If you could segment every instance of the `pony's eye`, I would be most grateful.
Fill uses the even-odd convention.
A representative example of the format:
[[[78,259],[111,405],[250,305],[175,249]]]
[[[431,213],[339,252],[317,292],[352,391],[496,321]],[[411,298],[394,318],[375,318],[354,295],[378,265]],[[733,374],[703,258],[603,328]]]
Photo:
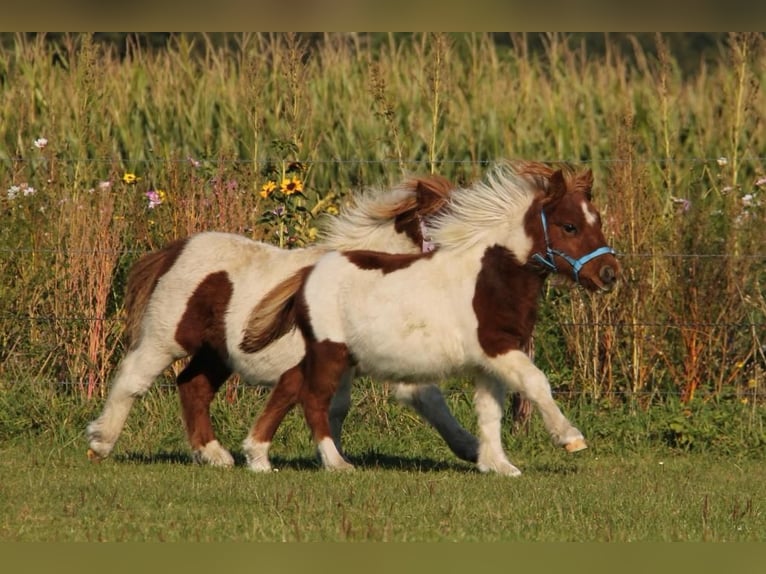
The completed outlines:
[[[575,225],[568,223],[566,223],[562,225],[562,227],[567,234],[574,234],[578,231]]]

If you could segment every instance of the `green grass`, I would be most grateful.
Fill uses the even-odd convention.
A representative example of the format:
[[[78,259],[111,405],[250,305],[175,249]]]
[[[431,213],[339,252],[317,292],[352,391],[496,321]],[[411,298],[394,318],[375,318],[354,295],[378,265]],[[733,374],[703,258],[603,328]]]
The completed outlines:
[[[524,473],[516,479],[481,474],[453,457],[433,432],[381,392],[361,383],[354,393],[354,406],[345,430],[346,449],[358,468],[352,473],[332,474],[318,468],[300,413],[291,413],[272,447],[277,472],[260,476],[244,468],[239,444],[262,401],[261,393],[244,392],[235,403],[216,402],[215,419],[222,441],[233,449],[239,464],[231,470],[193,465],[182,434],[175,393],[157,388],[138,403],[112,456],[98,464],[88,462],[83,427],[101,405],[74,395],[56,399],[49,392],[24,395],[11,389],[2,394],[26,404],[25,412],[34,413],[35,427],[7,432],[16,415],[8,415],[8,403],[0,406],[5,415],[0,450],[0,541],[674,541],[763,541],[766,537],[766,486],[763,469],[763,409],[728,411],[743,437],[734,448],[711,442],[680,448],[668,442],[662,428],[671,428],[673,405],[633,412],[617,406],[610,412],[583,405],[563,403],[563,408],[584,430],[592,448],[572,456],[550,444],[535,415],[528,431],[504,436],[511,459]],[[454,390],[447,396],[457,416],[471,426],[470,407],[464,391]],[[712,417],[702,408],[693,416]]]

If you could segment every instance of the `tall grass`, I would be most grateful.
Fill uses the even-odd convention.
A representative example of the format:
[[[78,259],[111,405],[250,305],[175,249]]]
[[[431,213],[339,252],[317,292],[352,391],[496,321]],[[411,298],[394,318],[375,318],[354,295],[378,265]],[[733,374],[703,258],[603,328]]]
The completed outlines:
[[[120,354],[122,288],[127,268],[142,252],[201,229],[227,230],[287,246],[309,243],[316,234],[315,216],[338,209],[352,189],[394,183],[405,173],[436,171],[462,183],[480,176],[491,162],[502,157],[569,161],[593,168],[607,237],[622,255],[624,281],[614,294],[594,297],[575,290],[550,287],[537,333],[536,358],[559,389],[604,399],[623,397],[642,402],[671,393],[684,399],[732,397],[752,401],[764,392],[764,281],[766,138],[762,129],[766,96],[758,88],[766,73],[763,34],[735,34],[721,43],[719,60],[684,75],[664,36],[657,35],[654,50],[646,51],[635,41],[629,52],[609,42],[605,55],[592,54],[565,34],[548,34],[542,51],[531,50],[526,35],[514,35],[505,48],[485,34],[382,36],[329,34],[314,44],[297,35],[242,34],[222,48],[204,37],[173,36],[165,50],[150,50],[129,39],[123,55],[85,35],[65,36],[58,44],[18,35],[11,47],[0,49],[0,277],[0,377],[6,380],[44,379],[75,382],[88,395],[101,394]],[[291,173],[302,180],[304,194],[290,198],[261,192],[265,183]],[[150,208],[147,192],[163,200]]]

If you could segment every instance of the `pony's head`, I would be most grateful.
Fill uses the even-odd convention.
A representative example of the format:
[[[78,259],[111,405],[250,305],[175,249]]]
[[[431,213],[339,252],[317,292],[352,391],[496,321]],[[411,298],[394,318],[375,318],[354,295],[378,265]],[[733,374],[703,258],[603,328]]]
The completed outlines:
[[[539,163],[527,163],[520,172],[534,181],[540,192],[535,198],[524,219],[525,232],[532,240],[530,263],[537,265],[544,271],[563,275],[591,290],[611,290],[616,283],[620,267],[613,249],[607,245],[603,232],[600,214],[592,204],[593,175],[590,169],[578,172],[566,167],[558,169]]]

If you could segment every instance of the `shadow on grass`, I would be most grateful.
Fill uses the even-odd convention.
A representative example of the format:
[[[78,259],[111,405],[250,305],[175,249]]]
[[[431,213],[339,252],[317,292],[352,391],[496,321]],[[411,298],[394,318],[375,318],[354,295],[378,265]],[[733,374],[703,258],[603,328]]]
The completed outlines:
[[[191,465],[195,464],[190,453],[179,451],[162,451],[153,453],[137,452],[129,452],[112,455],[114,461],[122,463],[149,464],[163,464],[186,465]]]
[[[369,449],[365,452],[348,455],[348,460],[360,470],[388,470],[410,472],[441,472],[450,471],[470,473],[479,472],[474,465],[456,459],[450,460],[394,455]],[[159,464],[182,465],[191,466],[197,464],[190,453],[176,450],[170,450],[151,453],[131,452],[114,455],[115,462],[152,465]],[[548,457],[543,457],[543,460],[530,460],[522,465],[522,472],[532,472],[544,475],[572,475],[580,472],[583,461],[573,459],[565,460],[552,460]],[[323,471],[318,457],[286,457],[277,455],[270,457],[273,467],[282,470]],[[245,456],[240,452],[234,452],[235,466],[240,467],[246,466]]]
[[[436,460],[427,458],[392,455],[375,451],[368,451],[363,453],[348,456],[349,461],[361,470],[369,469],[392,470],[416,472],[433,472],[446,471],[473,472],[474,468],[470,464],[457,461]],[[129,452],[113,455],[113,461],[120,463],[143,464],[149,465],[160,464],[187,465],[191,466],[196,464],[191,454],[187,452],[173,450],[149,453],[141,452]],[[306,470],[323,470],[319,461],[316,457],[293,457],[271,456],[272,466],[279,469]],[[241,467],[247,465],[243,453],[234,452],[235,466]]]

